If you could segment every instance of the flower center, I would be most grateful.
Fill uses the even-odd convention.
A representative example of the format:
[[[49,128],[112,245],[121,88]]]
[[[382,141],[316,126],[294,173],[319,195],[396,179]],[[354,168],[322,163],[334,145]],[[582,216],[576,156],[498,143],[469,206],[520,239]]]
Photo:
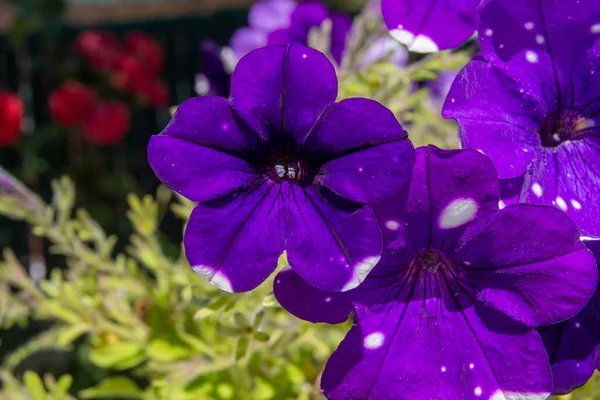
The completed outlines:
[[[562,110],[561,111],[553,112],[549,114],[543,123],[541,131],[541,142],[543,147],[556,147],[565,142],[583,138],[580,133],[585,130],[595,126],[595,122],[582,116],[574,110]]]
[[[425,250],[418,255],[410,264],[410,268],[416,272],[420,271],[424,271],[432,273],[445,272],[449,272],[452,268],[452,263],[442,254],[435,251],[429,250]]]
[[[285,181],[301,181],[307,177],[307,166],[303,159],[296,157],[286,156],[284,157],[278,157],[272,161],[270,166],[267,166],[271,179],[278,182]]]

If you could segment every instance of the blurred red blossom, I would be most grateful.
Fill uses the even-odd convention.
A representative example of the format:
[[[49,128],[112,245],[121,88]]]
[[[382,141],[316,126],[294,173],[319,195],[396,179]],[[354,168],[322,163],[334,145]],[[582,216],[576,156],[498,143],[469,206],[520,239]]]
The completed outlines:
[[[15,144],[21,135],[21,128],[24,112],[24,107],[23,103],[17,94],[7,90],[0,90],[0,147],[9,146]]]
[[[101,145],[113,145],[119,143],[126,134],[130,127],[130,114],[128,105],[120,101],[111,101],[97,105],[87,117],[84,122],[84,135],[90,142]]]
[[[164,53],[159,43],[152,37],[144,33],[136,31],[133,31],[126,34],[123,39],[125,51],[132,55],[142,63],[148,74],[156,76],[162,71],[165,61]]]
[[[95,92],[89,87],[76,81],[67,81],[59,87],[50,95],[49,102],[50,113],[53,120],[58,124],[65,127],[73,126],[82,123],[86,117],[93,109],[96,98]]]
[[[97,30],[88,30],[79,34],[75,40],[74,45],[74,52],[88,62],[95,69],[99,71],[106,71],[114,67],[118,59],[121,49],[121,45],[119,40],[116,36],[109,32]]]

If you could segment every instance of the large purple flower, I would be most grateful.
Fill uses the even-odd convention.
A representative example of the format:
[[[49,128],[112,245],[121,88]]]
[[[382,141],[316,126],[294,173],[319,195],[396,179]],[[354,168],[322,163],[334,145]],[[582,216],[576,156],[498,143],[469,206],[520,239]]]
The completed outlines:
[[[595,369],[600,369],[600,285],[598,285],[595,294],[587,305],[574,317],[561,323],[540,330],[551,361],[553,373],[553,394],[565,394],[586,383],[591,377]],[[586,246],[595,254],[597,260],[600,260],[600,241],[585,241]]]
[[[492,158],[502,178],[515,178],[523,175],[524,184],[520,197],[520,202],[553,205],[566,212],[577,224],[584,236],[600,237],[600,2],[593,0],[557,0],[545,2],[538,0],[491,0],[482,10],[479,31],[483,55],[488,62],[474,61],[466,66],[455,81],[444,106],[443,116],[457,120],[461,128],[461,142],[466,147],[479,149]]]
[[[179,107],[171,122],[161,134],[151,138],[148,149],[149,161],[157,176],[169,188],[198,203],[187,226],[184,242],[187,257],[196,272],[224,290],[239,292],[254,289],[276,269],[278,257],[286,250],[290,263],[299,274],[316,286],[331,291],[348,290],[358,285],[379,260],[382,246],[381,232],[367,203],[379,200],[403,188],[409,178],[414,159],[414,151],[406,133],[389,110],[373,100],[354,98],[336,103],[337,80],[333,66],[321,52],[294,43],[287,46],[271,46],[252,51],[239,62],[232,76],[231,88],[232,100],[216,97],[201,97],[188,100]]]
[[[474,34],[477,22],[477,11],[481,0],[382,0],[382,14],[390,32],[398,41],[408,46],[409,50],[421,53],[428,53],[457,47]]]
[[[291,270],[282,271],[275,279],[275,294],[282,305],[298,317],[311,321],[337,323],[343,321],[355,309],[355,324],[327,364],[322,381],[322,390],[330,399],[457,399],[468,398],[499,399],[546,399],[552,388],[551,370],[542,339],[533,327],[561,321],[575,314],[589,301],[596,287],[597,272],[594,257],[579,240],[577,228],[565,214],[551,207],[521,204],[498,210],[499,189],[496,171],[488,158],[473,150],[444,151],[432,146],[418,149],[410,188],[373,206],[384,233],[384,252],[381,261],[357,289],[340,294],[323,292],[307,283]]]
[[[239,59],[250,51],[263,46],[286,44],[296,41],[302,44],[307,44],[310,29],[320,26],[326,19],[330,19],[332,24],[331,38],[331,53],[338,64],[341,62],[351,24],[350,18],[342,14],[331,13],[325,5],[317,1],[310,0],[299,3],[293,0],[261,0],[252,7],[249,14],[249,26],[238,30],[231,39],[231,47]]]

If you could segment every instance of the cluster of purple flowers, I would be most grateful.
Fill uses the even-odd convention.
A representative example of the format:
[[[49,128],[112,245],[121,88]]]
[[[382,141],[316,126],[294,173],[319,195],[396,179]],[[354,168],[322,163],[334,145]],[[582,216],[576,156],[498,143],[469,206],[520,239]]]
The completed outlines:
[[[289,12],[286,21],[268,17],[271,0],[254,7],[249,29],[258,49],[252,51],[238,38],[240,59],[230,80],[231,99],[205,96],[183,102],[164,132],[151,138],[147,154],[157,177],[169,188],[197,203],[185,232],[185,253],[194,271],[227,292],[252,291],[276,270],[278,257],[286,251],[290,266],[275,276],[274,293],[283,307],[298,317],[311,322],[342,323],[352,314],[354,324],[327,364],[320,385],[329,399],[545,399],[551,394],[566,393],[585,383],[599,365],[600,329],[597,257],[600,253],[600,189],[600,2],[593,0],[434,0],[420,1],[382,0],[383,16],[393,35],[414,51],[431,51],[458,46],[477,29],[483,55],[467,65],[453,82],[442,115],[458,120],[463,150],[441,150],[433,146],[414,148],[393,113],[375,101],[356,97],[338,102],[336,69],[325,55],[296,42],[305,42],[306,26],[318,25],[328,16],[314,3],[277,2]]]

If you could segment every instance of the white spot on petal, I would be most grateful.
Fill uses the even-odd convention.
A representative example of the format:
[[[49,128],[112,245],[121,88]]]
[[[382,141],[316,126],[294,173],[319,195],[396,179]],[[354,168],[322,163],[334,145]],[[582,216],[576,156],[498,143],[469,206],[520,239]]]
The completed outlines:
[[[470,363],[469,366],[470,369],[474,369],[474,363]]]
[[[364,259],[359,263],[354,266],[354,270],[351,278],[344,286],[341,291],[344,292],[353,289],[361,284],[362,282],[379,261],[381,257],[379,256],[369,256]]]
[[[441,213],[439,221],[439,226],[444,229],[456,228],[457,227],[465,224],[473,219],[478,209],[478,204],[473,199],[467,198],[459,198],[452,201]]]
[[[539,183],[534,183],[531,187],[532,190],[536,197],[541,198],[543,194],[543,189]]]
[[[558,196],[557,198],[556,196],[556,203],[559,209],[560,209],[563,211],[567,211],[568,207],[565,201],[562,197]]]
[[[500,210],[505,208],[506,206],[507,205],[503,202],[505,201],[500,200],[499,201],[498,205]]]
[[[545,39],[543,35],[537,34],[535,38],[536,42],[539,44],[543,44],[545,43]]]
[[[367,349],[376,349],[382,346],[383,343],[385,338],[382,332],[375,332],[370,334],[364,338],[364,347]]]
[[[400,225],[397,221],[391,220],[387,220],[389,221],[385,222],[385,226],[390,230],[394,231],[398,229]]]
[[[358,170],[360,173],[364,172],[364,168],[360,167],[359,166]]]
[[[485,35],[489,37],[493,35],[493,30],[488,28],[489,29],[486,29],[484,33],[485,33]]]
[[[580,328],[581,326],[582,325],[578,322],[576,322],[575,325],[576,328]]]
[[[591,33],[600,33],[600,23],[599,23],[592,25],[590,29]]]
[[[537,53],[534,52],[534,51],[528,50],[530,51],[527,51],[525,56],[527,61],[531,63],[537,63],[539,59]]]
[[[331,297],[327,297],[323,300],[327,303],[331,302],[332,298]]]
[[[446,372],[446,370],[447,370],[445,366],[441,366],[441,372]]]
[[[192,268],[196,274],[202,277],[207,280],[215,286],[224,291],[228,292],[233,293],[233,289],[229,279],[226,275],[219,271],[207,266],[201,265],[193,266]]]
[[[431,53],[439,51],[439,47],[437,45],[432,39],[427,36],[420,34],[415,37],[414,34],[406,30],[403,30],[400,24],[397,29],[390,31],[391,36],[397,41],[407,46],[408,50],[419,53]]]
[[[582,206],[577,200],[573,199],[570,202],[574,209],[579,210],[583,207]]]
[[[476,396],[480,396],[482,395],[482,391],[481,386],[480,388],[479,386],[474,389],[474,393]]]
[[[308,58],[307,57],[307,54],[303,54],[302,57],[304,59]]]
[[[528,30],[532,30],[534,27],[534,23],[532,22],[526,22],[524,25],[524,27]]]
[[[542,392],[538,393],[528,392],[524,392],[502,391],[501,389],[497,389],[492,395],[489,400],[543,400],[547,399],[550,394],[549,392]]]

